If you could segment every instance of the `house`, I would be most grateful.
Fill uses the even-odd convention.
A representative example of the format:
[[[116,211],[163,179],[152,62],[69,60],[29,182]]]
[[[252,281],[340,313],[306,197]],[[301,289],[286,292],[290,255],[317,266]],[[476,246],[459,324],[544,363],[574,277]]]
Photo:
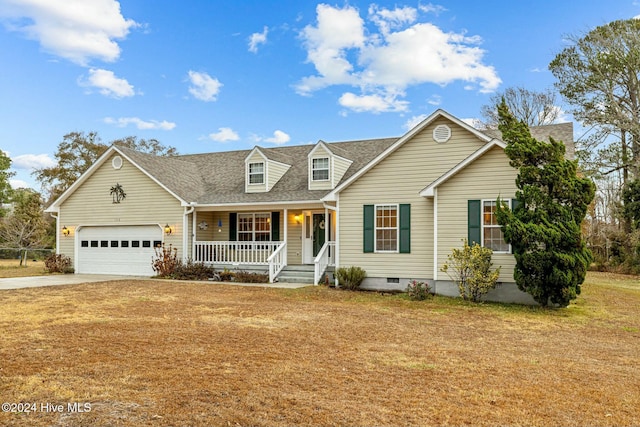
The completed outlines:
[[[151,276],[154,247],[163,243],[177,249],[178,257],[230,268],[258,267],[269,271],[270,281],[284,280],[286,272],[310,269],[315,284],[331,266],[360,266],[366,270],[365,289],[405,289],[409,279],[428,281],[438,294],[457,295],[457,289],[440,270],[453,248],[460,247],[465,237],[494,249],[493,266],[501,266],[500,285],[489,297],[508,301],[533,302],[513,284],[514,258],[495,220],[495,202],[498,196],[510,202],[515,195],[517,170],[510,168],[499,132],[479,131],[444,110],[437,110],[402,137],[269,148],[169,157],[159,157],[112,145],[80,178],[47,209],[57,218],[57,251],[71,257],[76,272]],[[533,137],[546,140],[550,135],[568,144],[567,156],[574,155],[571,123],[532,128]]]

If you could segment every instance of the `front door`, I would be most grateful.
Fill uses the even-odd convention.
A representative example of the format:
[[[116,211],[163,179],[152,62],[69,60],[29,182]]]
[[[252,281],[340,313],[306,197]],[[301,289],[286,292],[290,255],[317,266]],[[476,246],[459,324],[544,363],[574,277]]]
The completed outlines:
[[[327,231],[329,226],[325,220],[325,213],[319,213],[305,212],[304,217],[303,248],[303,263],[308,264],[312,264],[315,258],[325,243],[327,235]]]

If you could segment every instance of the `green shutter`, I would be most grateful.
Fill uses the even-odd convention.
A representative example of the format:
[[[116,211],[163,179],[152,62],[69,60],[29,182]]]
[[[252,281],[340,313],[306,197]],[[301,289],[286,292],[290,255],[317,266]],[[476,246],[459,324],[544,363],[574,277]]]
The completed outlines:
[[[374,205],[363,205],[363,253],[370,253],[374,252]]]
[[[482,245],[481,238],[481,200],[468,200],[468,244],[471,246],[474,242]]]
[[[399,253],[410,253],[411,246],[410,243],[410,233],[411,229],[410,216],[410,204],[400,204],[399,221],[400,232]]]
[[[271,213],[271,240],[274,241],[280,241],[280,213],[279,211],[275,211]]]
[[[237,239],[237,213],[230,213],[229,216],[229,240],[232,241],[236,241]]]
[[[514,198],[514,199],[511,200],[511,208],[512,212],[515,212],[516,208],[523,205],[519,200]],[[511,244],[511,252],[513,255],[514,251],[513,248],[513,244]]]

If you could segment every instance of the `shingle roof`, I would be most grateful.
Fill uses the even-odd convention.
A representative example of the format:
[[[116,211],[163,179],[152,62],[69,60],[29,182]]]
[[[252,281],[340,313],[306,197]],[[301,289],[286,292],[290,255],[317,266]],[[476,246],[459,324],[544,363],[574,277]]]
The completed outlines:
[[[129,149],[118,147],[127,156],[170,190],[187,202],[196,202],[201,205],[218,204],[300,201],[319,200],[331,190],[308,190],[308,165],[307,156],[316,145],[303,145],[273,148],[259,148],[268,159],[291,165],[289,169],[270,191],[265,193],[246,193],[244,185],[245,177],[245,160],[252,150],[244,150],[165,157],[160,157],[137,152]],[[386,138],[344,142],[325,143],[334,153],[353,161],[341,180],[347,179],[390,146],[398,138]]]
[[[163,157],[138,152],[121,146],[117,148],[168,189],[187,203],[195,202],[201,205],[309,201],[314,200],[318,201],[332,190],[308,190],[308,156],[316,144],[302,145],[272,148],[259,147],[262,153],[269,159],[290,165],[289,169],[269,192],[253,193],[245,193],[245,160],[252,150],[245,150]],[[348,179],[395,143],[400,138],[375,139],[341,142],[323,142],[334,154],[353,161],[338,185]],[[570,122],[554,125],[529,128],[536,139],[547,140],[549,136],[565,142],[568,157],[573,158],[573,126]],[[501,134],[498,130],[483,130],[489,137],[500,138]]]
[[[558,123],[560,124],[555,124],[540,126],[531,126],[529,129],[533,138],[542,141],[548,141],[549,137],[564,143],[566,147],[566,158],[573,159],[575,154],[575,147],[573,131],[573,123]],[[496,129],[489,129],[481,131],[484,133],[495,138],[501,139],[502,135],[500,131]]]

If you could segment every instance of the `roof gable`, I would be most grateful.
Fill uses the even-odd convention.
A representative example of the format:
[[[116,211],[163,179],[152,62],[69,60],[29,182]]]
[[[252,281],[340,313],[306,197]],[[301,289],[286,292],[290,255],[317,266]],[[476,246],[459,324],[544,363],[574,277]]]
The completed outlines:
[[[435,194],[435,189],[442,184],[447,181],[483,155],[491,149],[495,147],[499,147],[503,149],[507,146],[505,143],[494,138],[492,141],[484,145],[462,161],[428,185],[419,194],[424,197],[433,197]]]
[[[146,155],[124,147],[119,147],[114,145],[110,147],[66,190],[44,211],[47,212],[57,212],[61,204],[66,200],[85,182],[99,169],[103,166],[108,159],[114,154],[119,154],[140,171],[183,204],[187,204],[186,200],[174,191],[169,188],[162,182],[148,171],[144,166],[140,164],[141,156],[148,156],[154,160],[159,159],[167,159],[170,157],[162,157],[150,155]],[[180,173],[186,172],[180,169]],[[166,181],[167,177],[163,180]]]
[[[493,138],[483,133],[442,109],[438,109],[409,131],[399,138],[390,146],[365,166],[361,168],[354,174],[337,186],[333,191],[326,195],[323,199],[325,201],[335,200],[337,194],[343,190],[355,181],[397,150],[408,141],[412,139],[439,118],[445,118],[471,133],[482,141],[489,142]]]

